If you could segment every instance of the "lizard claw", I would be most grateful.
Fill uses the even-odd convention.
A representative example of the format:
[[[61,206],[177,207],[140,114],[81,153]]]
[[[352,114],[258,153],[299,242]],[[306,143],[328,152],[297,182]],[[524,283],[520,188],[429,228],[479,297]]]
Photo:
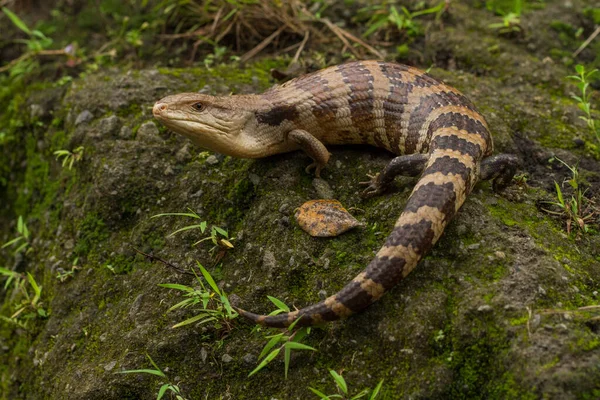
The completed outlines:
[[[382,185],[378,178],[379,174],[372,175],[368,174],[367,175],[370,179],[370,181],[361,182],[360,181],[358,185],[367,186],[361,194],[364,197],[372,197],[380,194],[385,191],[385,185]]]
[[[314,168],[315,170],[315,176],[318,178],[320,178],[320,174],[321,170],[325,167],[325,164],[320,163],[316,162],[313,162],[305,168],[306,173],[310,174],[310,170]]]

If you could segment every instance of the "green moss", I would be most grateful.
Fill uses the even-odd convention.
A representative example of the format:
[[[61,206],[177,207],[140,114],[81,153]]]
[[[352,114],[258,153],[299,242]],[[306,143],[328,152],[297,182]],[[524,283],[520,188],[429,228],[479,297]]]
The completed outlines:
[[[88,257],[98,245],[100,243],[108,238],[109,233],[103,220],[95,213],[88,213],[78,227],[79,234],[78,235],[78,239],[74,249],[74,252],[80,256],[84,256]]]
[[[285,68],[288,61],[282,58],[274,59],[270,59],[266,58],[256,62],[244,68],[235,67],[230,64],[220,64],[208,69],[203,67],[199,68],[159,68],[159,73],[182,79],[188,83],[192,89],[198,90],[204,88],[209,81],[214,82],[215,78],[220,81],[229,86],[235,91],[244,86],[250,85],[257,90],[264,90],[271,86],[273,81],[270,75],[270,70],[274,68]]]
[[[528,315],[524,315],[521,317],[508,319],[511,326],[519,326],[524,325],[529,321],[529,317]]]
[[[599,347],[600,347],[600,339],[595,335],[589,334],[579,338],[575,344],[575,350],[586,351],[591,351]]]

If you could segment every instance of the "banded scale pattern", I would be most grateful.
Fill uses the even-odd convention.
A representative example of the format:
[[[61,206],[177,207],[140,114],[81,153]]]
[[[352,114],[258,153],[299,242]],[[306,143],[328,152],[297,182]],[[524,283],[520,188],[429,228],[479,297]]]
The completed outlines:
[[[201,142],[210,145],[217,140],[210,131],[215,125],[214,119],[221,113],[241,127],[225,133],[234,138],[224,149],[226,154],[241,157],[260,157],[301,148],[314,159],[317,174],[330,157],[324,144],[367,144],[386,149],[398,155],[378,177],[374,178],[369,187],[376,194],[399,174],[421,175],[393,230],[368,266],[340,291],[321,302],[293,312],[271,316],[258,315],[238,308],[240,314],[262,325],[284,328],[299,319],[297,326],[306,326],[347,317],[373,303],[412,271],[423,256],[439,239],[446,226],[462,205],[478,179],[494,179],[494,187],[500,189],[509,183],[519,163],[513,155],[492,156],[492,139],[486,122],[467,98],[455,89],[412,67],[377,61],[358,61],[332,67],[299,77],[259,95],[213,97],[197,94],[184,101],[185,94],[166,97],[155,105],[154,114],[170,128],[193,138],[202,134]],[[207,106],[205,112],[188,117],[196,124],[185,129],[173,123],[176,113],[169,114],[168,110],[182,110],[187,104]]]

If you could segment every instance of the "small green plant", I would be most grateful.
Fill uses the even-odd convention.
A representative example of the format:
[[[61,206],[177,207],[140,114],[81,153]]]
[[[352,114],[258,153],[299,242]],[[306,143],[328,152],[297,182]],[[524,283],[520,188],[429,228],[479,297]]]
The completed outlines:
[[[42,290],[42,286],[37,283],[32,275],[28,272],[25,276],[16,272],[8,270],[4,268],[0,268],[0,274],[8,278],[4,288],[7,288],[12,282],[14,293],[12,297],[16,300],[11,306],[14,310],[10,317],[0,316],[1,319],[21,327],[27,330],[27,322],[32,319],[39,317],[46,318],[47,314],[41,301]]]
[[[56,279],[60,281],[61,283],[73,277],[74,277],[75,272],[81,268],[77,265],[79,258],[80,257],[76,257],[73,262],[70,270],[67,271],[59,267],[56,275]]]
[[[82,159],[84,151],[84,146],[80,146],[72,151],[66,150],[58,150],[53,153],[59,161],[62,157],[62,167],[68,166],[68,169],[71,170],[75,162],[79,162]]]
[[[345,380],[342,375],[333,370],[329,371],[334,381],[338,392],[337,394],[327,395],[323,393],[316,389],[309,387],[309,389],[321,399],[327,400],[332,399],[338,399],[353,400],[362,398],[369,395],[368,400],[375,400],[378,396],[383,384],[383,379],[379,382],[377,386],[372,390],[368,388],[363,390],[357,394],[351,397],[350,396],[347,384]]]
[[[565,217],[566,223],[567,233],[571,233],[574,222],[576,227],[583,233],[588,233],[590,229],[589,222],[599,213],[590,200],[585,197],[586,190],[583,188],[582,183],[577,166],[571,166],[557,158],[551,159],[552,162],[555,159],[568,168],[571,173],[571,178],[565,181],[572,187],[573,193],[570,198],[565,199],[560,185],[555,181],[556,201],[546,203],[559,207],[560,211],[554,211],[543,209],[548,213]]]
[[[13,289],[17,289],[23,277],[20,273],[7,269],[3,267],[0,267],[0,275],[1,275],[7,278],[4,285],[4,290],[8,289],[11,285],[11,282],[13,285]]]
[[[222,60],[227,50],[227,47],[223,46],[218,46],[215,42],[214,44],[214,49],[213,53],[209,54],[204,58],[203,62],[205,66],[208,70],[211,70],[211,67]]]
[[[598,72],[598,69],[594,69],[588,72],[582,64],[577,64],[575,68],[577,75],[568,76],[567,78],[575,81],[581,95],[572,95],[572,98],[577,101],[579,109],[583,111],[585,115],[579,117],[584,121],[585,121],[590,131],[596,138],[600,144],[600,122],[595,120],[592,116],[591,103],[590,104],[591,91],[588,91],[590,83],[590,79]]]
[[[161,400],[168,391],[178,400],[186,400],[179,387],[169,381],[167,377],[161,369],[157,365],[147,353],[146,355],[154,368],[155,369],[148,369],[126,370],[115,372],[121,374],[137,374],[141,373],[153,375],[157,376],[161,378],[166,382],[161,385],[157,395],[156,400]]]
[[[510,12],[501,16],[502,20],[501,22],[489,24],[489,28],[494,29],[500,34],[508,34],[514,32],[520,32],[522,31],[520,15],[512,12]]]
[[[489,24],[489,28],[494,29],[500,34],[506,34],[523,31],[521,24],[521,17],[523,10],[525,0],[514,0],[511,4],[505,1],[503,2],[488,1],[487,8],[500,15],[503,21],[496,23]]]
[[[201,278],[193,271],[199,286],[197,289],[189,286],[178,284],[158,284],[161,287],[178,290],[183,292],[186,299],[172,306],[168,311],[199,305],[201,309],[200,313],[171,327],[176,328],[195,323],[202,324],[212,322],[216,330],[224,328],[228,333],[231,329],[231,320],[235,319],[238,315],[236,311],[232,308],[225,292],[219,288],[210,273],[197,261],[197,266],[209,287],[206,286]]]
[[[192,244],[194,246],[208,240],[211,240],[215,246],[210,250],[213,251],[218,247],[225,249],[230,249],[234,247],[231,242],[235,238],[230,238],[227,231],[212,224],[210,232],[210,236],[201,239]],[[169,234],[167,238],[181,232],[195,229],[199,229],[202,234],[206,231],[208,225],[207,221],[202,221],[199,223],[185,226]],[[192,218],[198,220],[202,220],[202,218],[195,212],[188,207],[188,213],[163,213],[151,216],[154,218],[166,216],[178,216]]]
[[[400,6],[400,12],[395,5],[387,2],[383,4],[369,6],[359,9],[355,19],[358,21],[363,21],[367,15],[368,19],[365,24],[367,30],[363,33],[363,37],[367,37],[378,31],[386,31],[393,27],[410,37],[414,37],[422,34],[422,27],[414,18],[430,14],[436,14],[437,18],[445,9],[445,4],[443,1],[433,7],[416,11],[409,11],[405,6]]]
[[[277,357],[282,349],[284,352],[284,362],[285,378],[287,379],[292,350],[307,350],[316,351],[316,349],[300,342],[311,332],[311,327],[305,327],[295,330],[295,325],[301,320],[298,319],[288,327],[286,331],[276,334],[264,336],[268,341],[257,359],[262,360],[254,370],[249,373],[249,377],[258,372]],[[278,307],[268,315],[276,315],[285,312],[290,312],[289,307],[279,299],[271,296],[267,296],[270,301]],[[277,344],[281,345],[274,349]]]
[[[26,45],[27,51],[19,57],[13,60],[0,68],[0,73],[10,70],[11,76],[21,75],[29,71],[35,67],[32,59],[39,54],[53,55],[54,54],[66,54],[64,50],[45,50],[52,45],[53,41],[38,30],[31,30],[17,15],[7,8],[3,6],[2,11],[10,20],[14,25],[30,37],[27,39],[19,39],[15,41]]]
[[[30,233],[24,221],[22,216],[19,216],[17,223],[17,230],[18,236],[14,238],[3,244],[0,248],[5,248],[11,246],[16,246],[14,251],[14,255],[28,248],[30,244],[29,241]]]

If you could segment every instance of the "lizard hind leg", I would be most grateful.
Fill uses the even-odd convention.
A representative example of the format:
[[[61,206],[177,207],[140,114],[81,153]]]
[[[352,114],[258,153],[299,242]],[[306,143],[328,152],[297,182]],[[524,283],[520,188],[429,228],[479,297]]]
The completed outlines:
[[[517,156],[510,154],[500,154],[486,158],[481,162],[480,175],[480,180],[492,180],[492,187],[494,191],[500,191],[507,187],[511,182],[517,170],[522,164]]]
[[[324,144],[318,139],[305,130],[295,129],[288,133],[288,139],[294,142],[307,154],[313,159],[313,163],[306,167],[306,172],[309,173],[311,169],[315,168],[315,176],[320,178],[320,172],[325,166],[329,160],[330,154]]]
[[[368,197],[378,195],[386,191],[398,175],[413,177],[420,175],[423,171],[429,158],[429,154],[412,154],[394,157],[381,172],[374,176],[370,176],[371,180],[367,182],[360,182],[361,185],[366,185],[367,187],[363,192],[363,196]]]

